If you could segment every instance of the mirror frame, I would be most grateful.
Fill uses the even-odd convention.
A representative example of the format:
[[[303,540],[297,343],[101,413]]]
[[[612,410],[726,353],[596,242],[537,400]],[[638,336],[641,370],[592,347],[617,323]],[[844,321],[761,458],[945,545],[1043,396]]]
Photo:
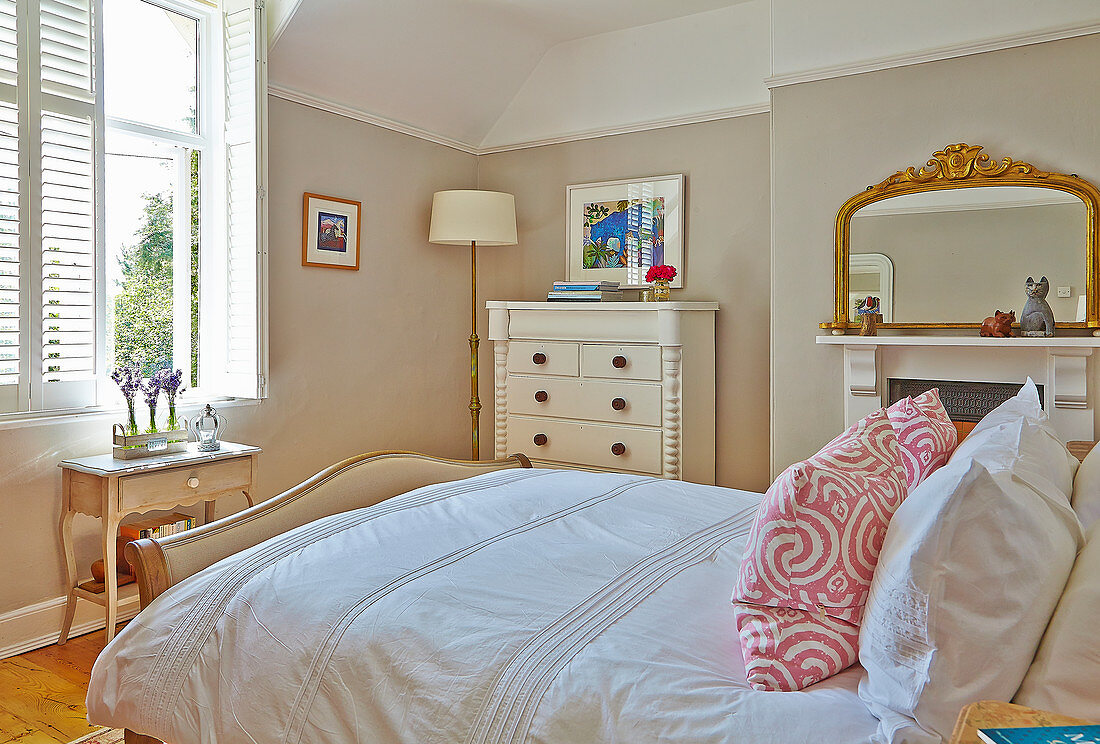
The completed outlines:
[[[863,206],[892,197],[920,192],[990,186],[1031,186],[1065,191],[1081,199],[1086,206],[1085,271],[1086,317],[1085,322],[1057,322],[1059,328],[1100,329],[1100,298],[1098,294],[1100,235],[1100,189],[1076,175],[1041,171],[1029,163],[1006,157],[999,161],[991,159],[982,146],[960,143],[948,146],[934,153],[925,165],[900,171],[848,199],[838,211],[835,224],[835,301],[833,322],[819,324],[837,336],[859,328],[861,324],[848,318],[848,277],[851,221],[853,214]],[[936,322],[880,323],[877,327],[888,329],[978,329],[982,323],[978,322]]]

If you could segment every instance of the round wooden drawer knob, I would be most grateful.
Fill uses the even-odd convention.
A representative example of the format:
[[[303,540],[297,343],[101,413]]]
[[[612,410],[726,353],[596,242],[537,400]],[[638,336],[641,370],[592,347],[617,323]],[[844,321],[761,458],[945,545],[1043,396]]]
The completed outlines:
[[[546,445],[548,441],[548,436],[542,433],[538,433],[533,438],[533,443],[537,446],[542,446]]]
[[[617,442],[611,445],[611,451],[614,456],[622,456],[626,451],[626,444],[619,442]]]
[[[187,479],[186,484],[189,488],[194,489],[198,488],[199,484],[199,479],[196,477],[191,477]]]
[[[547,357],[545,353],[541,352],[536,352],[532,357],[532,362],[536,365],[541,365],[546,363]]]
[[[539,390],[534,393],[534,400],[541,403],[548,401],[548,392],[543,390]]]
[[[618,369],[622,369],[626,366],[628,361],[626,357],[621,355],[613,356],[612,363],[613,367]]]
[[[621,397],[617,397],[612,400],[611,405],[612,408],[617,411],[621,411],[625,409],[627,403],[625,399]]]

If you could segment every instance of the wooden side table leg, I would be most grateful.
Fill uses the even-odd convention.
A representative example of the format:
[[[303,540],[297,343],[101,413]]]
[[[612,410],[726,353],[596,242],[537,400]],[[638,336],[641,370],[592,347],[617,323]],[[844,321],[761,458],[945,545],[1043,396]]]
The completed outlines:
[[[75,613],[77,598],[73,590],[76,584],[76,564],[72,538],[72,523],[75,515],[68,507],[66,498],[60,521],[60,535],[64,553],[68,594],[62,626],[57,644],[64,645],[68,639]]]
[[[114,476],[106,480],[103,487],[104,500],[103,509],[103,546],[105,581],[106,619],[105,638],[108,643],[113,639],[117,622],[118,600],[117,547],[117,537],[120,520],[118,514],[118,477]]]
[[[208,501],[204,502],[205,507],[204,516],[205,520],[204,523],[208,524],[215,520],[215,505],[216,503],[213,499]]]

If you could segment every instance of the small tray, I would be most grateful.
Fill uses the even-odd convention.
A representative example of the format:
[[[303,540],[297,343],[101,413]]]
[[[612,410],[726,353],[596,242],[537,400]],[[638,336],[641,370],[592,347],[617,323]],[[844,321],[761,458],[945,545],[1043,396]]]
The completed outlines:
[[[134,435],[126,435],[122,424],[113,424],[113,445],[112,454],[115,459],[127,460],[174,453],[186,450],[188,438],[186,424],[181,429]]]

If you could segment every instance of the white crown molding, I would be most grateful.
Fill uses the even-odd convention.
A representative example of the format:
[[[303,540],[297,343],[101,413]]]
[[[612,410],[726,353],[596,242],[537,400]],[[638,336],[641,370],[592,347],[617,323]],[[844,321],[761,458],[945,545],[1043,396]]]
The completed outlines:
[[[510,144],[480,148],[476,154],[484,155],[618,135],[728,119],[770,112],[770,102],[760,103],[705,112],[645,121],[622,126],[599,128],[542,139],[518,142]]]
[[[373,114],[293,89],[269,83],[268,88],[269,95],[342,116],[455,149],[473,155],[478,155],[477,147],[410,125]]]
[[[770,112],[770,103],[762,103],[634,123],[629,125],[595,129],[548,138],[481,148],[416,127],[375,115],[359,109],[274,84],[268,84],[268,95],[404,134],[477,156],[563,143],[714,121]]]
[[[66,601],[66,597],[56,597],[0,615],[0,659],[6,658],[56,643],[61,629]],[[89,602],[78,602],[77,611],[70,633],[72,637],[105,628],[105,617],[103,608]],[[139,609],[137,595],[119,598],[118,617],[119,622],[135,617]]]
[[[1100,33],[1100,23],[1078,24],[1037,31],[991,38],[971,43],[945,46],[902,54],[885,56],[862,61],[775,75],[765,79],[765,83],[769,89],[913,65],[1029,45]]]
[[[302,0],[290,0],[289,8],[285,11],[283,16],[278,20],[277,24],[269,35],[268,44],[269,51],[274,47],[288,26],[292,18],[301,6]]]

